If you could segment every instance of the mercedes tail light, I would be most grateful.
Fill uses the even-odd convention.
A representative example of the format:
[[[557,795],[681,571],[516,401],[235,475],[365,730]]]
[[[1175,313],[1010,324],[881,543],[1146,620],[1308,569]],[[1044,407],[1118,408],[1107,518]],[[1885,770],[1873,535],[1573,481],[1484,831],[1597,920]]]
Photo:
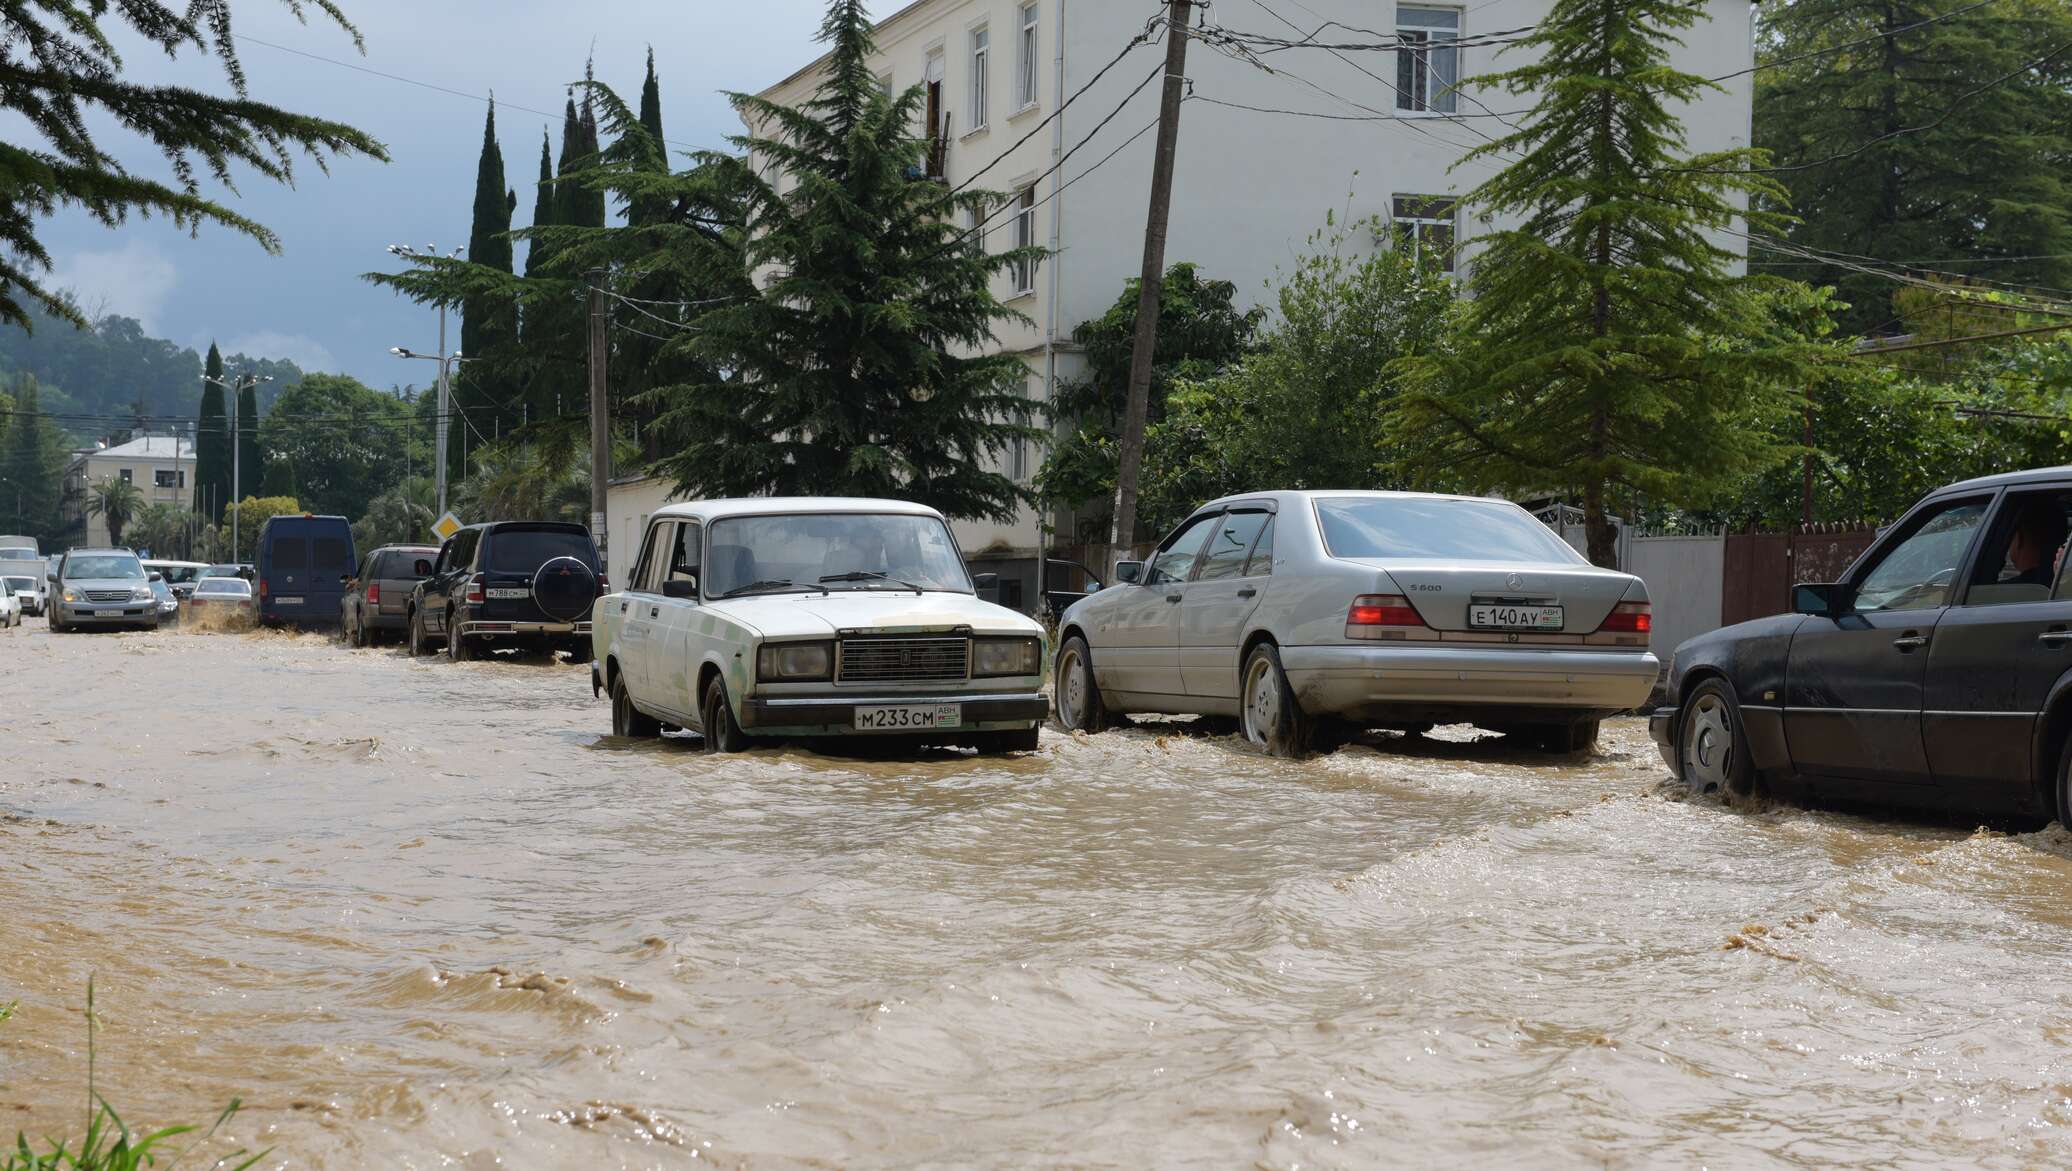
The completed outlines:
[[[1602,633],[1650,634],[1652,629],[1651,604],[1647,602],[1622,602],[1617,605],[1598,629]]]
[[[1421,628],[1427,625],[1405,595],[1363,595],[1354,599],[1348,611],[1345,630],[1347,638],[1366,639],[1401,638],[1406,628]]]
[[[485,601],[484,582],[484,575],[478,573],[469,580],[464,597],[465,602],[472,604],[478,604]]]

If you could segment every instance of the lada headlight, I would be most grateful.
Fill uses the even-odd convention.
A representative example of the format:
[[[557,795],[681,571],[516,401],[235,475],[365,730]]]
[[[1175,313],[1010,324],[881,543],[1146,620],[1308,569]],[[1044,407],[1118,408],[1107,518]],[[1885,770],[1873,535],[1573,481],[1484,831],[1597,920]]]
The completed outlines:
[[[991,638],[975,640],[973,651],[973,673],[976,677],[1037,675],[1041,672],[1040,640],[1032,638]]]
[[[831,641],[766,644],[759,648],[757,664],[758,679],[767,682],[792,682],[825,681],[832,677],[833,647]]]

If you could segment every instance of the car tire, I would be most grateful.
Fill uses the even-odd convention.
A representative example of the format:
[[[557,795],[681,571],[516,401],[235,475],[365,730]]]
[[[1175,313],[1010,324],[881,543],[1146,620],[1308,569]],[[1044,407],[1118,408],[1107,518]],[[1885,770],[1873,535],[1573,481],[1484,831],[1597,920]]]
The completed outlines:
[[[1276,757],[1296,760],[1309,754],[1315,745],[1317,721],[1302,709],[1286,677],[1273,643],[1260,643],[1247,657],[1240,678],[1240,725],[1247,741]]]
[[[622,674],[615,678],[611,690],[612,734],[621,738],[646,739],[659,736],[661,729],[660,723],[634,706]]]
[[[707,685],[701,710],[705,751],[710,754],[733,754],[746,751],[749,746],[749,737],[741,728],[732,711],[723,680],[715,676]]]
[[[1590,720],[1534,729],[1530,738],[1541,751],[1568,756],[1593,749],[1600,737],[1601,721]]]
[[[1678,717],[1677,752],[1679,776],[1695,795],[1717,793],[1733,798],[1745,798],[1755,790],[1755,775],[1741,713],[1731,689],[1718,679],[1709,679],[1697,686],[1683,705]]]
[[[2055,799],[2053,810],[2061,826],[2072,830],[2072,739],[2068,739],[2058,764],[2055,787]]]
[[[1033,726],[1027,729],[999,731],[983,733],[977,738],[975,744],[980,755],[1001,755],[1034,752],[1040,750],[1040,726]]]
[[[423,657],[429,653],[428,638],[423,627],[421,612],[413,611],[409,620],[408,645],[411,657]]]
[[[446,651],[448,659],[456,664],[469,661],[475,657],[474,650],[465,637],[457,632],[454,617],[449,613],[446,624],[447,628]]]
[[[1073,635],[1060,646],[1055,662],[1055,690],[1054,717],[1057,724],[1063,731],[1099,734],[1111,724],[1110,716],[1092,671],[1089,648],[1083,638]]]

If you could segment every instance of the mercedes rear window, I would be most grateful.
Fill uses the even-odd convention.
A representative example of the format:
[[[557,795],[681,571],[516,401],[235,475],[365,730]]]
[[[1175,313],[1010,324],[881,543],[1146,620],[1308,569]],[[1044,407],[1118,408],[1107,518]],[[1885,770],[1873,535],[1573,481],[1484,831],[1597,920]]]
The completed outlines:
[[[1318,499],[1316,508],[1325,544],[1334,557],[1579,564],[1583,558],[1532,515],[1507,502],[1451,499],[1338,497]]]
[[[556,558],[571,557],[594,567],[595,554],[587,532],[556,529],[497,529],[488,537],[490,544],[486,567],[493,570],[531,571]]]

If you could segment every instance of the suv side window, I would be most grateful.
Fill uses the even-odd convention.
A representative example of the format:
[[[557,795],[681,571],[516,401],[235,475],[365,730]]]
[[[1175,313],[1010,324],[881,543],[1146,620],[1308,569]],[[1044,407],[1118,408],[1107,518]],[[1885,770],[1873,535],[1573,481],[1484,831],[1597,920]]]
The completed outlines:
[[[472,569],[476,552],[485,530],[470,529],[456,536],[453,560],[449,568],[459,570]]]

